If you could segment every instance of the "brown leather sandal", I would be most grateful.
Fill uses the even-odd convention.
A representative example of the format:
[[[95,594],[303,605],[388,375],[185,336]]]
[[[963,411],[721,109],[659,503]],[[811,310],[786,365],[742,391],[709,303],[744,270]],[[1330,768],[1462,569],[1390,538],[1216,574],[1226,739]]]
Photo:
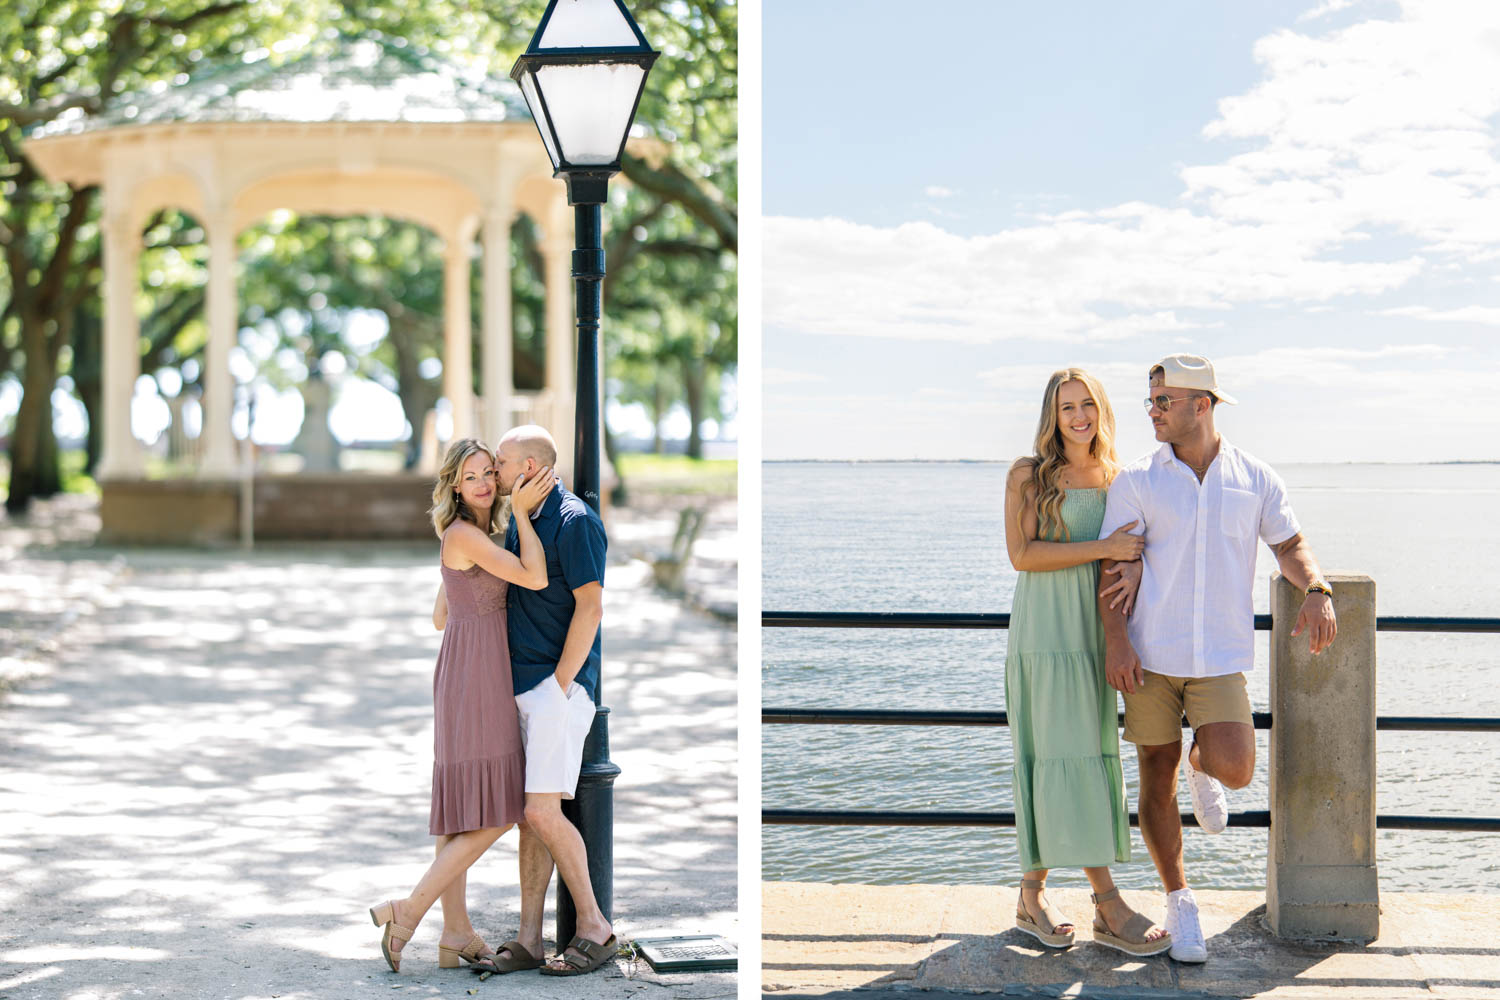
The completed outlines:
[[[395,901],[388,901],[373,907],[369,910],[373,923],[377,926],[385,926],[381,942],[382,952],[392,972],[399,972],[401,956],[398,952],[393,952],[390,946],[393,941],[398,941],[404,945],[409,942],[414,933],[412,929],[395,922]]]
[[[1111,931],[1098,908],[1101,903],[1120,897],[1119,889],[1115,888],[1101,895],[1095,894],[1092,898],[1096,908],[1093,923],[1093,941],[1113,949],[1137,957],[1142,957],[1159,954],[1168,950],[1172,944],[1170,933],[1155,939],[1149,939],[1145,936],[1156,925],[1141,913],[1132,911],[1124,927],[1117,933]]]
[[[1062,917],[1043,903],[1040,920],[1032,916],[1024,904],[1024,889],[1044,890],[1045,885],[1043,880],[1023,878],[1021,882],[1023,896],[1018,897],[1016,916],[1017,929],[1034,937],[1048,947],[1061,949],[1070,947],[1074,942],[1075,937],[1074,932],[1057,932],[1056,927],[1071,924],[1066,919],[1054,920],[1053,916]]]
[[[551,976],[576,976],[596,971],[609,961],[616,953],[616,936],[612,934],[605,942],[599,944],[575,935],[567,947],[581,954],[568,954],[566,948],[554,958],[564,962],[568,968],[556,969],[544,964],[539,970],[540,974]]]
[[[475,961],[471,967],[475,971],[502,974],[540,968],[545,962],[541,956],[531,954],[518,940],[511,940],[504,943],[496,953]],[[509,957],[502,957],[499,952],[509,952]]]

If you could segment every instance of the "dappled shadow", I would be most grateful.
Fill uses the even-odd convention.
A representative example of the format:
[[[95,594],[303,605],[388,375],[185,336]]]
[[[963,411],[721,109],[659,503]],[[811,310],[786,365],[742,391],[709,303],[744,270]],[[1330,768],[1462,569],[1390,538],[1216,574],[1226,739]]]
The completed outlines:
[[[392,985],[473,986],[471,975],[436,970],[437,909],[422,923],[399,981],[386,972],[366,907],[409,890],[430,861],[433,843],[426,833],[432,753],[431,675],[440,638],[427,619],[439,577],[432,547],[366,545],[268,548],[249,554],[162,550],[124,552],[127,564],[89,615],[72,627],[51,674],[20,686],[0,714],[0,996],[55,996],[59,986],[111,995],[134,988],[179,995],[264,993],[350,996]],[[607,598],[605,687],[616,764],[616,914],[621,934],[735,933],[735,647],[731,631],[651,594],[640,570],[615,565]],[[513,831],[471,870],[469,898],[475,925],[494,944],[514,935],[519,907]],[[594,995],[577,981],[528,978],[528,993]]]

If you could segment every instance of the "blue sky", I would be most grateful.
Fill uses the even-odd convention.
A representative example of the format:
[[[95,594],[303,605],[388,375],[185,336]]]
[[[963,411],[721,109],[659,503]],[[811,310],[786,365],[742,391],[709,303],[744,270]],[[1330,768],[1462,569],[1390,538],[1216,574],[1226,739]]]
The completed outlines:
[[[764,442],[765,458],[1009,458],[1028,450],[1047,373],[1069,363],[1098,371],[1115,403],[1126,458],[1153,446],[1141,405],[1146,365],[1167,352],[1208,354],[1241,406],[1221,410],[1221,430],[1268,461],[1500,459],[1500,73],[1500,7],[1454,0],[1116,4],[942,1],[913,18],[911,4],[766,1],[764,9]]]

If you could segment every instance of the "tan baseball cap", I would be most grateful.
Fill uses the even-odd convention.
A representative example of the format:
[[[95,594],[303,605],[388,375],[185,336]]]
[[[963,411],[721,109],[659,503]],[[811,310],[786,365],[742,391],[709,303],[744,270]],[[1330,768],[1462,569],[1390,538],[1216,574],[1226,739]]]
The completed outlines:
[[[1209,391],[1222,403],[1235,404],[1236,400],[1222,391],[1217,384],[1213,365],[1209,360],[1201,356],[1186,354],[1173,354],[1162,358],[1148,369],[1148,374],[1159,368],[1164,372],[1163,387]]]

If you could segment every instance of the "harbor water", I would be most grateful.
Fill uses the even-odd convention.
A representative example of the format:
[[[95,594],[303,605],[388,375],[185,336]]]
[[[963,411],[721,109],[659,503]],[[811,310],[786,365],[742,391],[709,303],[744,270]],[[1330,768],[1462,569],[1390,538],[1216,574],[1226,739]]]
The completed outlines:
[[[1004,463],[769,463],[764,468],[763,603],[769,611],[1009,612],[1017,576],[1006,558],[1003,528]],[[1390,465],[1280,465],[1295,512],[1325,572],[1365,573],[1376,580],[1378,615],[1500,616],[1500,464]],[[1010,736],[1005,728],[770,725],[763,727],[763,804],[769,808],[1011,811]],[[768,707],[1003,709],[1005,631],[806,629],[763,630],[762,701]],[[762,838],[763,877],[772,881],[983,884],[1009,883],[1017,877],[1014,829],[765,826]],[[1500,733],[1381,732],[1377,746],[1378,811],[1383,814],[1500,816]],[[1382,634],[1378,638],[1377,710],[1380,715],[1500,716],[1500,635]],[[1500,835],[1496,834],[1382,830],[1376,844],[1383,890],[1500,893]],[[1184,843],[1190,883],[1201,888],[1256,889],[1265,885],[1266,830],[1233,828],[1215,837],[1189,826]],[[1267,809],[1266,732],[1257,732],[1257,779],[1230,799],[1234,811]],[[1144,890],[1159,884],[1138,832],[1133,830],[1133,860],[1114,869],[1120,885]],[[1249,689],[1254,709],[1268,710],[1268,633],[1258,632]],[[1266,613],[1274,558],[1262,545],[1254,592],[1255,612]],[[1127,794],[1134,810],[1138,785],[1132,746],[1122,744]],[[1057,871],[1055,885],[1085,885],[1081,872]]]

